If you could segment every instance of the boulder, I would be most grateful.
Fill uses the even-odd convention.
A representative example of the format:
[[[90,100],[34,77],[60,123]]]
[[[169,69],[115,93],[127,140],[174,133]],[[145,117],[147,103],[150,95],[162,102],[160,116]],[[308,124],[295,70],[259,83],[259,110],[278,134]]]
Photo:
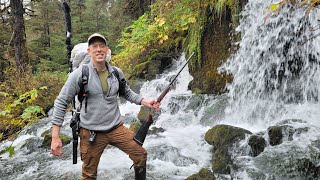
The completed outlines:
[[[245,139],[246,134],[253,134],[249,131],[241,128],[228,125],[217,125],[206,132],[205,137],[206,142],[214,146],[212,160],[212,169],[214,173],[229,174],[230,174],[230,168],[233,164],[231,156],[229,153],[229,148],[235,143],[237,143],[242,140]]]
[[[252,135],[251,137],[250,135],[249,141],[248,143],[251,148],[251,155],[254,157],[258,156],[262,151],[263,153],[265,146],[266,148],[266,142],[264,138],[260,135]]]

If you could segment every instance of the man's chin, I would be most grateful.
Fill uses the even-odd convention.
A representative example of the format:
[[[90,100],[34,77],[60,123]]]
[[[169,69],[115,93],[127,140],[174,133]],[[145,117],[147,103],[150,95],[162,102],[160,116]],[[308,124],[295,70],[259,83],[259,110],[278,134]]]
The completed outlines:
[[[105,61],[105,58],[99,58],[96,60],[100,62]]]

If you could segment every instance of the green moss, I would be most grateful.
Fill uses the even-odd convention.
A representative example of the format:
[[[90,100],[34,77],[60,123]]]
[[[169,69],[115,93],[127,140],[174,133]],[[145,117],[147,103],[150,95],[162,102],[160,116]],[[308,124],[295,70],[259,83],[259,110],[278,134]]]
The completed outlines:
[[[141,123],[137,120],[133,121],[132,121],[129,128],[131,130],[135,133],[138,131],[141,126]]]
[[[194,174],[186,179],[187,180],[214,180],[216,179],[212,172],[208,169],[206,168],[202,168],[198,173]]]
[[[202,94],[202,90],[198,89],[200,88],[196,88],[192,90],[192,93],[197,94]]]
[[[244,129],[231,126],[227,125],[218,125],[214,127],[206,132],[205,137],[206,142],[210,144],[211,145],[215,145],[213,146],[218,147],[231,144],[236,141],[240,139],[244,139],[245,138],[245,134],[253,134],[249,131]]]
[[[44,139],[42,145],[43,148],[49,148],[51,147],[51,143],[52,137],[51,133],[48,132],[47,134],[41,134],[44,135]],[[63,146],[69,144],[71,142],[72,138],[68,136],[62,134],[60,135],[59,136],[62,142]]]
[[[150,109],[149,108],[145,106],[141,106],[140,110],[138,114],[138,118],[140,121],[145,120],[147,119],[150,112]]]

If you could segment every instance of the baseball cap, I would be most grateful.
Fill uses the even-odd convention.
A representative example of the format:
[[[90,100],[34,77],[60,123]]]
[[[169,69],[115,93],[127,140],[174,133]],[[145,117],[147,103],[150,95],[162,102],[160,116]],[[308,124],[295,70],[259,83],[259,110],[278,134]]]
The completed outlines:
[[[98,33],[93,33],[95,34],[90,35],[87,42],[88,42],[88,44],[89,46],[92,42],[92,40],[97,39],[102,39],[104,41],[107,46],[108,44],[106,38],[102,35]]]

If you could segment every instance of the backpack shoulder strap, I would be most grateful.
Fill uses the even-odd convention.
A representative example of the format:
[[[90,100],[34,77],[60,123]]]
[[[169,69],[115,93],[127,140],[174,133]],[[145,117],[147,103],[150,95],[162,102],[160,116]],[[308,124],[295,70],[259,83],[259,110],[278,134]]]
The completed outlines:
[[[112,67],[118,80],[120,80],[119,73],[117,69],[117,67],[116,69],[113,65]]]
[[[116,69],[113,65],[112,67],[118,80],[119,84],[119,92],[118,90],[119,95],[123,95],[121,96],[125,95],[125,88],[126,82],[125,78],[120,79],[119,73],[117,69],[117,67]]]
[[[80,103],[80,110],[82,107],[82,103],[84,99],[86,99],[85,106],[85,113],[87,109],[87,102],[88,90],[87,83],[88,85],[89,73],[89,69],[87,65],[83,65],[82,68],[82,72],[81,81],[78,82],[80,88],[80,92],[78,94],[78,99]]]

